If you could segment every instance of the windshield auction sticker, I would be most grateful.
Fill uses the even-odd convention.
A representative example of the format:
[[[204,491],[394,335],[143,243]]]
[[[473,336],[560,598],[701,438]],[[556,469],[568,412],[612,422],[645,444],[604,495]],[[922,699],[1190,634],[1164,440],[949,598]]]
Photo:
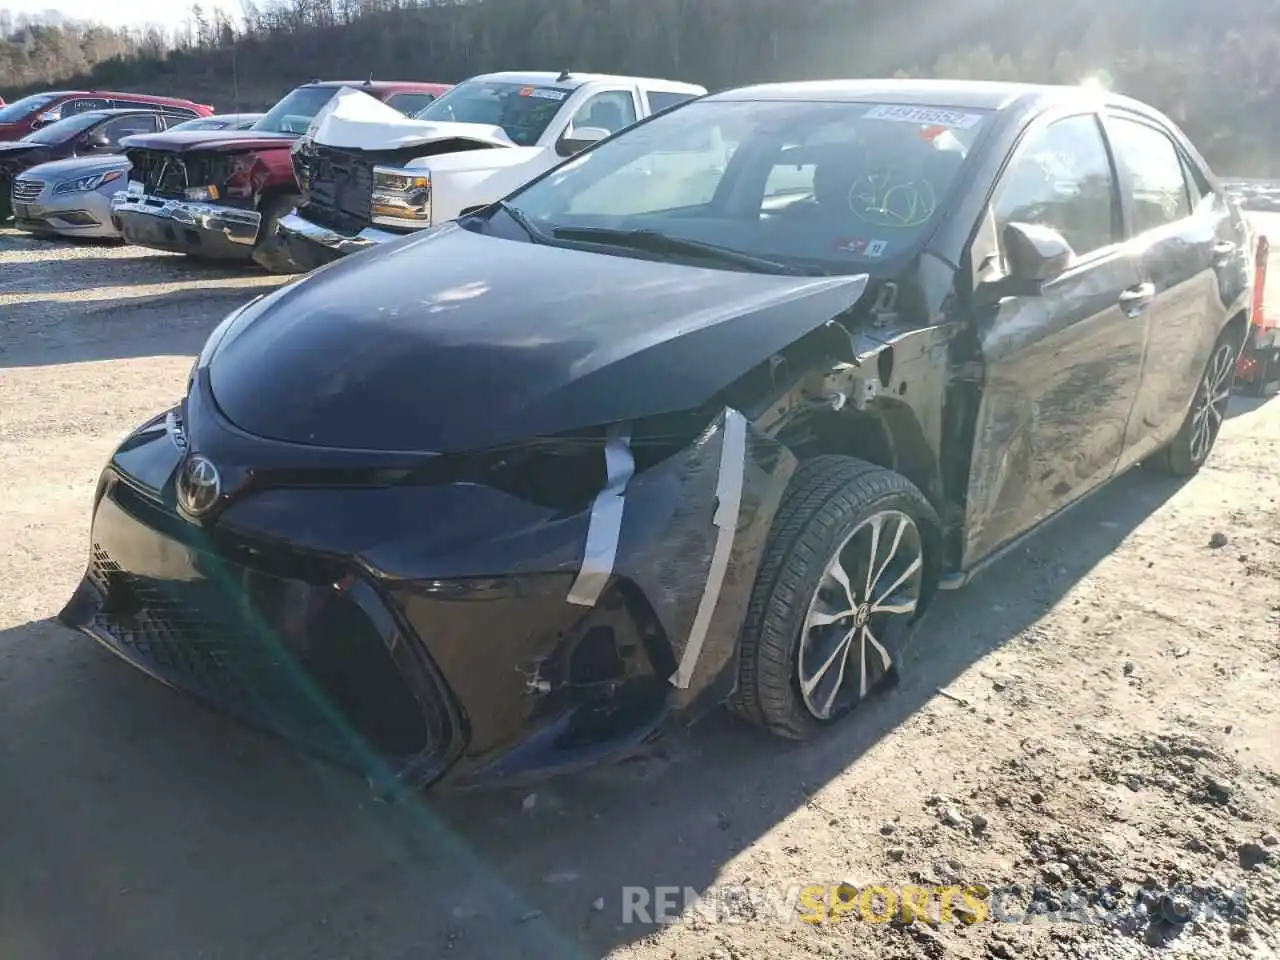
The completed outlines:
[[[524,87],[520,91],[520,96],[557,101],[563,101],[569,95],[569,91],[552,88]]]
[[[954,129],[970,129],[982,121],[982,115],[940,108],[899,105],[881,105],[871,108],[863,118],[944,127]]]

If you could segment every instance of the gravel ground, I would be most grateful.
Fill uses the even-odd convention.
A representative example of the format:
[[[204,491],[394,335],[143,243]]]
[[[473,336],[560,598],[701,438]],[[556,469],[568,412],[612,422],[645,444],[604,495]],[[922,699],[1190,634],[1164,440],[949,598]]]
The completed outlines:
[[[152,682],[51,620],[83,571],[92,488],[103,459],[131,425],[175,399],[204,334],[235,304],[279,281],[128,248],[36,243],[0,230],[0,730],[0,955],[28,960],[92,958],[371,958],[474,957],[765,958],[819,956],[856,958],[1187,957],[1276,956],[1280,914],[1280,401],[1236,401],[1217,450],[1200,476],[1186,484],[1130,473],[963,591],[945,595],[916,642],[903,682],[838,735],[808,746],[779,743],[719,714],[639,760],[524,790],[378,804],[362,781],[302,757],[271,739],[241,729]],[[987,887],[1006,922],[994,922],[957,895],[945,915],[934,892],[929,922],[871,922],[885,895],[872,887]],[[715,894],[671,924],[646,924],[623,904],[666,903],[658,885]],[[842,885],[825,899],[857,906],[838,923],[810,924],[815,898],[786,899],[807,884]],[[1182,903],[1199,912],[1184,925],[1158,919]]]

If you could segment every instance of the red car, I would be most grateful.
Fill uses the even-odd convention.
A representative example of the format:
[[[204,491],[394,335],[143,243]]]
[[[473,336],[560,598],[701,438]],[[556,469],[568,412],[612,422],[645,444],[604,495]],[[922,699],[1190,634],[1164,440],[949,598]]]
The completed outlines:
[[[132,167],[128,189],[117,194],[112,203],[112,220],[128,243],[209,259],[254,261],[274,273],[300,272],[282,248],[277,229],[279,218],[291,212],[300,198],[289,149],[318,113],[344,86],[360,90],[410,117],[450,88],[449,84],[387,81],[314,81],[292,90],[252,127],[241,131],[173,132],[129,137],[124,148]]]
[[[0,141],[18,140],[37,129],[70,116],[92,110],[123,109],[155,109],[192,118],[212,115],[215,111],[211,105],[198,104],[186,99],[150,95],[101,91],[47,91],[27,96],[0,108]]]

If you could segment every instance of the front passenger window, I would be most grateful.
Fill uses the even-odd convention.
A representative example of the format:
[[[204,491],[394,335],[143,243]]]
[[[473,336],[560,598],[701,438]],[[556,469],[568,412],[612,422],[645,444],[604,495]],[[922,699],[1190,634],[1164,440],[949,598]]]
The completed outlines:
[[[121,139],[127,136],[146,133],[156,132],[158,128],[157,115],[152,114],[122,117],[114,119],[103,125],[102,129],[112,147],[118,146]]]
[[[589,98],[576,113],[571,124],[571,128],[591,127],[607,130],[611,135],[636,122],[637,118],[633,95],[628,91],[617,90],[599,93]]]
[[[1020,145],[997,190],[993,207],[1000,236],[1008,222],[1020,222],[1053,228],[1067,240],[1079,258],[1117,242],[1118,196],[1111,161],[1095,115],[1089,114],[1060,119],[1033,133]]]

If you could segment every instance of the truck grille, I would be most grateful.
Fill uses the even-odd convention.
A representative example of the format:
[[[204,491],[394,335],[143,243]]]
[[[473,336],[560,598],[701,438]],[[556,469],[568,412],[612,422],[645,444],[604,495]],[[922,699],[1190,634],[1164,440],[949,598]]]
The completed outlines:
[[[29,203],[35,200],[42,192],[44,185],[43,181],[28,179],[18,179],[13,183],[12,192],[12,200],[16,203]]]
[[[125,571],[102,545],[95,543],[87,578],[104,599],[92,622],[95,634],[131,662],[169,684],[192,693],[252,725],[269,729],[310,749],[358,768],[446,753],[455,733],[447,719],[442,688],[439,713],[423,711],[366,612],[336,589],[281,577],[202,554],[200,565],[207,579],[192,581],[157,580]]]
[[[358,230],[369,225],[371,213],[372,173],[376,160],[360,151],[351,151],[313,144],[305,160],[307,181],[306,213],[312,218],[334,228]]]

